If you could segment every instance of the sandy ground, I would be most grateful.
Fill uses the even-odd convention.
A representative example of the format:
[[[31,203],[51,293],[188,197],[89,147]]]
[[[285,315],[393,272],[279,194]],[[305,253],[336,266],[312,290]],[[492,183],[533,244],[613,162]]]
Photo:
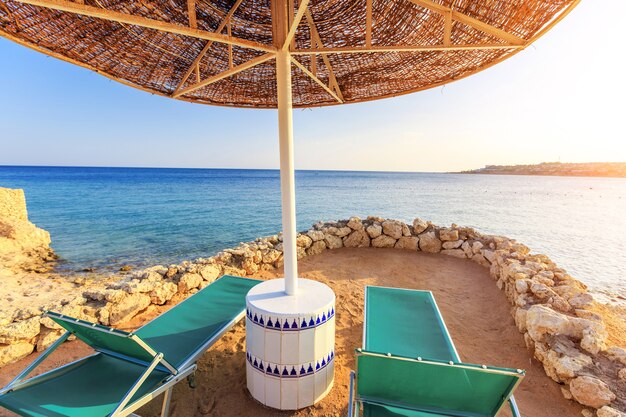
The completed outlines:
[[[469,261],[444,256],[390,249],[348,249],[344,248],[309,257],[299,262],[300,276],[321,281],[332,287],[337,296],[335,385],[329,395],[315,406],[294,412],[279,412],[260,405],[251,398],[245,387],[245,333],[243,325],[239,325],[223,337],[198,363],[197,388],[193,389],[183,382],[175,388],[172,403],[172,415],[176,417],[207,416],[313,416],[318,417],[345,416],[347,412],[349,373],[354,366],[354,349],[360,346],[362,333],[363,297],[365,285],[379,285],[432,290],[462,359],[466,362],[526,369],[527,375],[515,395],[524,417],[572,417],[581,415],[581,407],[563,398],[558,385],[546,376],[540,364],[529,354],[509,312],[510,307],[485,269]],[[69,342],[46,362],[45,370],[85,355],[89,350],[78,342]],[[33,360],[33,356],[1,369],[0,386]],[[158,399],[137,412],[143,416],[158,416],[161,409]],[[164,309],[153,309],[129,324],[128,328],[136,327]],[[261,278],[271,278],[281,275],[280,271],[260,273]],[[501,416],[511,416],[507,409]],[[1,416],[12,415],[5,412],[0,411]]]

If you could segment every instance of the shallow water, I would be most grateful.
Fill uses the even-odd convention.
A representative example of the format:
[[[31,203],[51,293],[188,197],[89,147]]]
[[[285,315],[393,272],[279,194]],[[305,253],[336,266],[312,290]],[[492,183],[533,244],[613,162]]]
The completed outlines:
[[[30,219],[51,233],[54,248],[65,261],[64,268],[81,269],[88,267],[117,269],[122,264],[141,266],[165,264],[212,255],[224,248],[265,235],[273,234],[280,230],[280,192],[278,171],[264,170],[162,169],[38,167],[0,167],[0,186],[25,189]],[[547,255],[597,292],[608,292],[626,297],[626,289],[622,282],[626,275],[626,251],[623,246],[623,238],[626,234],[626,179],[565,177],[457,175],[452,174],[310,171],[296,173],[298,225],[303,231],[319,220],[332,220],[357,215],[376,215],[410,221],[416,216],[441,225],[457,224],[476,227],[479,231],[512,237]]]

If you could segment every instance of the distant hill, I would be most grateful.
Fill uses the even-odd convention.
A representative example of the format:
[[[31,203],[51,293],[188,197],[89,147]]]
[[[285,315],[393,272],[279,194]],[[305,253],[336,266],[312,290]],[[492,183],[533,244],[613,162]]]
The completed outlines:
[[[465,174],[481,174],[504,175],[535,175],[558,176],[579,176],[602,177],[626,177],[626,162],[606,163],[598,163],[594,162],[586,163],[572,163],[546,162],[544,163],[529,165],[488,165],[483,168],[459,172]]]

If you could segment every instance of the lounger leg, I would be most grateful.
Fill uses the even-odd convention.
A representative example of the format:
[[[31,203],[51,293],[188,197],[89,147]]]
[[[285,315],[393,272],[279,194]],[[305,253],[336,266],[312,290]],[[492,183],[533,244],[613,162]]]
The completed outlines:
[[[348,417],[353,417],[354,415],[354,388],[355,372],[351,370],[350,375],[349,396],[348,413]]]
[[[521,417],[518,407],[515,400],[514,396],[511,396],[509,399],[509,403],[512,413],[513,417]]]
[[[168,389],[164,392],[164,397],[162,406],[161,417],[168,417],[171,400],[172,395],[173,387]]]

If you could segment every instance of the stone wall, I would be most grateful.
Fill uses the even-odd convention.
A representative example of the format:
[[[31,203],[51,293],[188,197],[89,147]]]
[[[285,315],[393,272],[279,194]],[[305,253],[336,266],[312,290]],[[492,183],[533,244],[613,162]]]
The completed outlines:
[[[378,247],[443,254],[475,262],[489,269],[490,275],[511,305],[511,314],[528,347],[542,364],[548,376],[561,385],[563,395],[589,407],[585,412],[591,416],[596,408],[598,417],[619,416],[626,408],[626,349],[607,345],[608,334],[601,317],[591,310],[594,302],[585,285],[573,278],[544,255],[531,253],[528,247],[509,238],[482,234],[471,228],[458,226],[440,227],[417,218],[410,224],[371,216],[364,220],[354,217],[343,221],[319,223],[297,236],[298,259],[342,247]],[[61,305],[48,307],[63,314],[112,326],[126,322],[151,305],[162,305],[176,297],[185,297],[208,285],[223,274],[246,276],[265,270],[279,268],[283,263],[282,240],[280,234],[258,239],[224,251],[213,257],[167,266],[156,266],[129,275],[123,279],[100,288],[88,290]],[[62,334],[62,330],[48,319],[42,319],[37,309],[26,309],[0,322],[0,366],[25,356],[35,350],[43,350]]]
[[[16,189],[0,188],[0,219],[5,219],[8,221],[28,221],[24,191],[20,189]]]
[[[0,268],[15,270],[24,270],[42,272],[50,270],[56,257],[50,246],[50,236],[48,232],[37,227],[28,220],[25,197],[22,189],[16,189],[0,188]]]

